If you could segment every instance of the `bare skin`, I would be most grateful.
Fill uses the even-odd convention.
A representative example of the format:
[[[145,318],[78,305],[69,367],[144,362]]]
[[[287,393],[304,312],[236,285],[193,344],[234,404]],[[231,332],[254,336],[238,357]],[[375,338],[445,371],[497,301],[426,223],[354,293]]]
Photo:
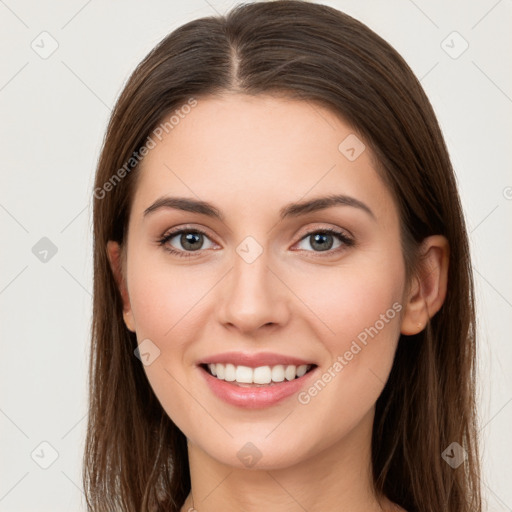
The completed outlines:
[[[369,512],[403,510],[372,491],[371,438],[375,406],[391,370],[399,334],[417,334],[442,305],[446,294],[448,243],[441,235],[424,240],[425,270],[407,284],[400,241],[398,208],[373,166],[368,146],[353,162],[338,147],[354,130],[330,111],[310,103],[258,96],[230,95],[201,100],[144,158],[131,212],[125,253],[112,241],[107,249],[124,301],[124,317],[127,327],[137,334],[138,343],[149,338],[161,353],[144,371],[164,410],[187,437],[192,489],[180,512],[226,511],[316,512],[323,511]],[[377,330],[322,390],[302,404],[296,394],[268,407],[250,410],[229,404],[210,391],[197,364],[201,358],[228,351],[268,352],[299,357],[317,364],[318,377],[328,372],[339,356],[344,357],[360,334],[372,326]],[[338,193],[357,199],[372,210],[344,204],[282,220],[278,213],[286,204]],[[144,216],[145,210],[164,195],[201,199],[213,204],[224,214],[224,220],[162,206]],[[206,232],[192,251],[179,233],[162,246],[157,241],[174,227]],[[356,242],[349,246],[332,234],[325,235],[332,248],[324,251],[316,245],[314,235],[326,228],[336,229]],[[249,235],[263,251],[249,264],[236,250]],[[250,469],[237,455],[250,441],[262,456]],[[167,252],[165,247],[193,255],[187,259]]]

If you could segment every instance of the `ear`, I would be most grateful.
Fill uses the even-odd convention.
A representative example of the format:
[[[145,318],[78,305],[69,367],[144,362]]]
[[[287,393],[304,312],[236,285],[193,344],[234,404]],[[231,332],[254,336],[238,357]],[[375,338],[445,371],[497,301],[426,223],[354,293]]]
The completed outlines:
[[[123,304],[123,316],[126,326],[130,331],[135,332],[135,324],[126,285],[126,281],[124,275],[122,260],[122,252],[119,243],[112,241],[107,241],[107,254],[114,277],[122,298]]]
[[[407,294],[404,298],[405,311],[402,317],[401,333],[405,335],[413,335],[422,331],[427,322],[431,318],[439,311],[446,297],[449,260],[449,244],[447,239],[440,235],[432,235],[423,241],[420,250],[420,260],[418,273],[412,278],[410,287]]]

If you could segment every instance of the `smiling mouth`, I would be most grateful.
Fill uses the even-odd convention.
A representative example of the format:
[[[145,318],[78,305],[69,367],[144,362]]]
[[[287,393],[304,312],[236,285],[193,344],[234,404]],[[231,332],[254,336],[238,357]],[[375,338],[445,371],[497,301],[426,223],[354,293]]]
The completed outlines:
[[[317,364],[310,364],[297,366],[293,365],[285,365],[263,366],[254,368],[242,365],[224,364],[219,363],[215,364],[202,364],[199,366],[213,377],[219,380],[223,380],[237,386],[244,387],[255,387],[272,386],[299,379],[317,367]]]

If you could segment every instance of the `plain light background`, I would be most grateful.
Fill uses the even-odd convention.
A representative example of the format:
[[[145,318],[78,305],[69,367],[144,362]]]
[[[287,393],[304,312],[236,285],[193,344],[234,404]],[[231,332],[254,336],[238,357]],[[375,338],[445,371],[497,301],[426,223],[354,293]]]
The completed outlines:
[[[207,0],[179,1],[157,0],[38,2],[34,0],[0,0],[0,109],[2,150],[0,188],[1,255],[0,264],[0,306],[1,346],[0,369],[0,511],[85,511],[81,480],[81,465],[87,413],[87,380],[91,311],[92,263],[91,208],[94,172],[111,109],[136,64],[170,31],[195,18],[224,13],[237,2]],[[484,471],[484,492],[490,511],[512,511],[512,439],[512,346],[509,331],[512,309],[512,281],[510,269],[512,250],[512,181],[510,148],[512,141],[511,0],[482,0],[473,2],[412,0],[378,1],[341,0],[322,2],[358,18],[394,46],[418,76],[435,109],[455,167],[472,246],[479,319],[479,394],[481,446]],[[40,251],[43,236],[54,244],[43,261]]]

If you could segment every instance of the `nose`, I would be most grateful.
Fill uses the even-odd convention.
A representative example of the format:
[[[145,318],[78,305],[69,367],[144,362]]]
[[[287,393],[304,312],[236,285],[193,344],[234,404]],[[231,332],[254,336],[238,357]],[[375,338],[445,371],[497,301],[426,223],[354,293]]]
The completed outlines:
[[[233,267],[224,280],[224,284],[220,289],[218,312],[218,321],[225,326],[245,334],[253,333],[264,327],[266,328],[279,326],[283,327],[289,320],[289,302],[291,293],[274,270],[269,267],[269,259],[265,251],[253,261],[247,260],[235,252],[233,260]]]

